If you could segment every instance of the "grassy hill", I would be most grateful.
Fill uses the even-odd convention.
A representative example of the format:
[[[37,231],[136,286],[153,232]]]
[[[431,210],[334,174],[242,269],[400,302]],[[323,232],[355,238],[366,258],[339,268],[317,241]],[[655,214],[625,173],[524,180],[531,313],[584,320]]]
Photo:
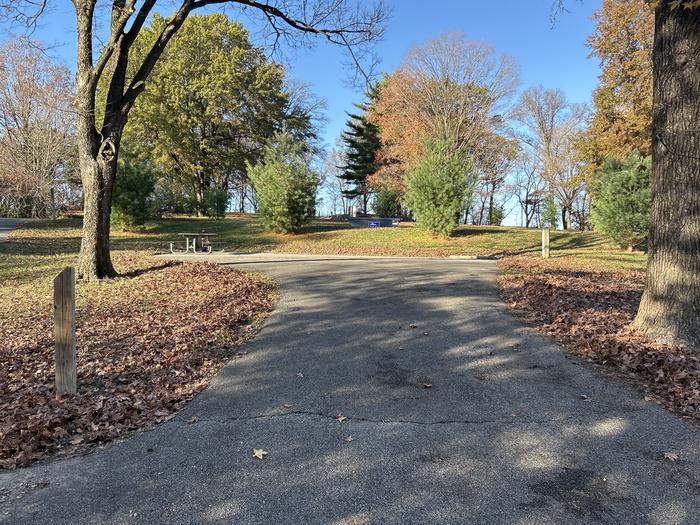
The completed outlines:
[[[539,253],[540,244],[540,230],[514,227],[459,226],[452,238],[435,238],[409,222],[397,228],[367,229],[353,228],[344,222],[317,220],[308,225],[298,235],[282,235],[265,231],[257,218],[246,216],[216,220],[193,218],[169,218],[151,222],[143,232],[125,232],[117,230],[112,231],[112,246],[115,253],[128,251],[167,252],[170,242],[183,243],[176,233],[205,230],[216,234],[216,249],[232,252],[267,252],[332,255],[374,255],[443,257],[452,256],[502,256]],[[57,221],[38,221],[29,223],[13,234],[11,242],[0,246],[0,277],[22,273],[35,275],[53,272],[58,267],[72,262],[79,248],[81,220],[74,217]],[[601,236],[592,232],[556,231],[551,234],[552,257],[571,257],[605,265],[642,269],[645,264],[645,256],[640,253],[629,254],[612,246]]]

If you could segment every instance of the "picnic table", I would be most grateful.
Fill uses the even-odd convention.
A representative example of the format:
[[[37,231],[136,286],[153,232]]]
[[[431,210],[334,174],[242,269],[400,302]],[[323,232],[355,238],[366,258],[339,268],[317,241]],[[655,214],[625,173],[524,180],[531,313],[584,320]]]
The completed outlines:
[[[194,254],[199,253],[211,253],[212,249],[210,238],[216,236],[216,233],[209,233],[203,230],[201,232],[189,233],[191,232],[179,233],[177,234],[178,236],[185,237],[186,245],[185,251],[180,253],[189,253],[190,251]],[[174,247],[174,243],[170,242],[170,249],[171,253],[176,253]]]

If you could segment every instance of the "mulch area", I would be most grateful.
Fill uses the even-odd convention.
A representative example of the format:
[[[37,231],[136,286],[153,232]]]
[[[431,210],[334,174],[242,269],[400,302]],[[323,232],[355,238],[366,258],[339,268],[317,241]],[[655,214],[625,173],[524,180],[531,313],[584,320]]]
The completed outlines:
[[[619,375],[630,379],[646,393],[646,399],[654,401],[681,415],[700,423],[700,353],[659,344],[630,328],[641,297],[644,281],[644,272],[617,268],[606,268],[590,265],[570,257],[562,257],[545,260],[531,256],[517,256],[500,261],[503,272],[500,281],[502,296],[518,315],[534,325],[540,331],[553,337],[570,351],[590,361],[608,366]]]
[[[264,315],[272,309],[276,294],[274,285],[263,278],[212,264],[198,263],[189,264],[157,263],[143,255],[121,255],[119,268],[131,268],[126,276],[102,283],[81,283],[77,290],[78,394],[55,399],[54,393],[52,297],[44,291],[33,298],[20,299],[6,286],[0,288],[0,359],[0,468],[12,469],[56,453],[64,454],[106,442],[129,432],[169,418],[202,389],[228,360],[242,356],[237,347],[256,332]]]

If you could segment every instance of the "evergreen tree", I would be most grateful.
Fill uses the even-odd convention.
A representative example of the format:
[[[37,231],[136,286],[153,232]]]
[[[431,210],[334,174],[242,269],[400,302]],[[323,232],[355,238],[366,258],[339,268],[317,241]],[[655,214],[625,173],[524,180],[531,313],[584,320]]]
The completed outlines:
[[[644,159],[638,153],[634,153],[624,160],[607,159],[602,170],[596,173],[595,190],[595,199],[593,205],[593,218],[594,226],[622,247],[632,251],[634,247],[643,246],[648,236],[650,219],[651,197],[651,173],[650,158]]]
[[[135,157],[132,152],[125,148],[123,148],[118,164],[118,173],[114,187],[112,200],[111,223],[125,230],[133,230],[142,228],[151,216],[154,190],[155,186],[155,178],[149,165]]]
[[[307,144],[297,141],[290,133],[276,133],[264,150],[262,158],[255,166],[248,163],[248,174],[255,189],[258,207],[257,212],[266,228],[279,233],[295,233],[314,217],[318,175],[311,167],[311,156]]]
[[[460,215],[471,198],[476,178],[471,160],[466,159],[464,155],[457,151],[452,140],[441,138],[426,141],[423,154],[415,164],[409,168],[406,177],[406,203],[415,215],[418,226],[435,235],[449,236],[456,227]]]
[[[362,206],[362,212],[366,214],[367,210],[369,189],[367,183],[367,178],[377,170],[377,152],[381,147],[379,127],[368,119],[368,115],[372,109],[376,95],[376,90],[371,88],[367,96],[369,102],[355,105],[360,110],[360,114],[350,114],[346,125],[347,129],[342,136],[346,157],[346,164],[342,167],[342,174],[338,177],[349,184],[351,188],[343,192],[344,197],[351,199],[356,198],[361,198]]]
[[[550,193],[543,203],[541,214],[541,223],[543,228],[558,228],[558,207],[554,195]]]

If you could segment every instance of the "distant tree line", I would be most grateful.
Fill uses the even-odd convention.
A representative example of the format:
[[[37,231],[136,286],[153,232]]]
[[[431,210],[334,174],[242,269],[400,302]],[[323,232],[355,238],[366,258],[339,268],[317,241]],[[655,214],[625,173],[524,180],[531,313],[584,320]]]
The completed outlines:
[[[77,170],[72,80],[69,69],[52,61],[41,51],[36,43],[25,38],[6,42],[0,46],[0,216],[46,217],[67,208],[80,206],[79,177]]]
[[[410,50],[399,68],[388,74],[369,90],[366,98],[349,117],[341,142],[340,178],[346,186],[341,195],[361,213],[368,213],[371,203],[376,214],[416,215],[408,204],[406,181],[413,165],[424,160],[426,143],[435,144],[435,139],[446,141],[465,158],[469,187],[457,218],[459,222],[478,225],[499,225],[509,213],[524,227],[560,227],[564,229],[597,229],[616,237],[600,213],[592,214],[596,198],[601,202],[597,209],[623,209],[626,203],[614,201],[605,184],[615,179],[613,166],[648,162],[651,144],[651,56],[654,24],[652,8],[643,0],[618,1],[606,0],[594,16],[596,29],[587,42],[593,56],[601,61],[600,85],[593,94],[593,107],[569,102],[561,90],[535,86],[525,89],[518,98],[513,97],[518,84],[518,67],[509,55],[497,56],[488,44],[466,41],[461,35],[447,34]],[[640,171],[625,171],[641,176],[634,198],[643,213],[649,214],[649,178]],[[643,247],[647,236],[635,237],[634,247]]]

